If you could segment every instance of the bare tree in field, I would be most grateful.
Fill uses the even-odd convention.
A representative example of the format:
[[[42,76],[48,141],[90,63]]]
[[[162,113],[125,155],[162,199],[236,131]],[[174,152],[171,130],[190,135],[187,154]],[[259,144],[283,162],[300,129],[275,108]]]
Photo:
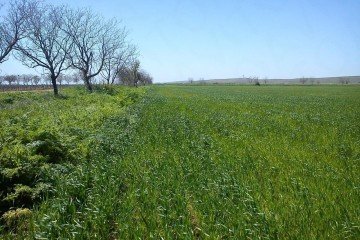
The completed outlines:
[[[145,70],[141,69],[138,74],[139,78],[139,83],[142,85],[149,85],[153,83],[153,79],[151,75],[147,72]]]
[[[263,80],[265,85],[268,84],[268,78],[266,77],[265,76]]]
[[[70,75],[64,75],[64,79],[68,86],[69,85],[70,85],[72,81],[72,80]]]
[[[344,84],[349,84],[350,82],[350,80],[348,78],[344,77],[339,77],[338,80],[339,78],[339,83]]]
[[[0,21],[0,63],[6,61],[10,53],[19,40],[24,39],[27,29],[25,25],[26,20],[32,15],[33,11],[37,4],[37,1],[33,0],[14,0],[10,2],[8,12],[7,10],[7,15],[3,17]]]
[[[299,80],[301,84],[305,84],[308,80],[308,78],[302,77],[303,78],[299,78],[301,79]]]
[[[67,62],[68,57],[72,44],[70,36],[63,30],[66,18],[63,18],[67,11],[66,11],[65,7],[61,6],[41,5],[39,4],[25,24],[28,31],[25,38],[21,39],[15,46],[16,52],[15,57],[25,65],[31,68],[41,67],[49,74],[55,95],[58,95],[57,79],[62,72],[69,68],[69,64]]]
[[[61,86],[65,78],[65,75],[61,73],[60,73],[56,80],[57,80],[57,81],[59,84]]]
[[[74,82],[76,84],[81,81],[82,77],[82,76],[81,72],[77,71],[75,72],[70,76],[73,83]]]
[[[142,69],[140,69],[140,62],[137,60],[134,62],[129,66],[125,68],[120,70],[118,74],[118,77],[121,83],[124,85],[137,87],[139,85],[148,85],[153,83],[153,79],[149,73]]]
[[[38,75],[33,75],[31,80],[33,85],[34,83],[36,86],[40,83],[41,79]]]
[[[134,60],[138,54],[137,53],[136,47],[132,45],[127,45],[126,47],[125,39],[120,37],[120,41],[116,47],[117,48],[115,52],[109,56],[105,62],[103,70],[100,74],[105,80],[107,84],[114,84],[116,79],[117,78],[118,78],[120,72],[125,69],[134,62]]]
[[[31,81],[32,76],[29,74],[24,74],[21,76],[23,84],[25,85],[29,85],[29,84]]]
[[[9,83],[7,84],[10,85],[15,82],[16,82],[17,78],[17,76],[15,75],[6,75],[4,78],[5,81]]]
[[[119,35],[119,23],[115,20],[106,21],[101,17],[88,9],[79,9],[75,11],[69,11],[67,15],[67,23],[66,30],[74,45],[69,59],[73,68],[78,70],[82,73],[82,78],[88,90],[92,92],[91,80],[102,72],[107,60],[111,57],[115,50],[114,47],[114,42]],[[123,39],[119,39],[120,43]]]
[[[136,60],[135,63],[134,61],[130,67],[130,75],[132,80],[133,86],[138,87],[138,83],[140,79],[139,78],[140,62],[141,61]]]

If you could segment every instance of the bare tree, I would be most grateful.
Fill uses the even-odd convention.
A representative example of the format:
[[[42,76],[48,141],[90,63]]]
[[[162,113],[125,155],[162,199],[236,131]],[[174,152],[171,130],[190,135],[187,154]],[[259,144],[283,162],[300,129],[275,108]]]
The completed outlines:
[[[301,84],[305,84],[308,80],[308,78],[303,77],[299,79],[299,80]]]
[[[194,79],[192,78],[188,78],[188,81],[191,85],[194,81]]]
[[[112,55],[109,56],[105,62],[103,70],[100,74],[105,80],[107,84],[114,84],[117,77],[118,78],[119,77],[119,73],[126,68],[132,64],[135,60],[138,54],[135,46],[131,45],[124,46],[125,44],[125,39],[123,34],[121,34],[119,38],[120,40],[119,44],[116,48],[117,48]]]
[[[148,85],[153,83],[153,79],[151,75],[147,72],[144,70],[140,68],[140,61],[136,61],[130,66],[120,70],[118,74],[118,78],[119,78],[121,84],[129,86],[133,86],[137,87],[139,85]]]
[[[33,85],[34,84],[37,86],[41,80],[41,78],[37,75],[33,75],[31,80]]]
[[[265,85],[268,84],[268,78],[266,77],[265,76],[263,80]]]
[[[22,80],[20,75],[16,75],[16,80],[15,81],[17,85],[20,85],[21,81]]]
[[[50,76],[51,82],[54,90],[54,94],[58,95],[57,79],[62,72],[71,66],[66,62],[72,45],[71,39],[68,34],[64,31],[62,29],[65,23],[66,8],[62,6],[42,5],[38,4],[37,8],[34,11],[30,18],[28,18],[25,25],[28,30],[26,37],[20,40],[15,46],[16,52],[15,57],[25,65],[32,68],[40,67],[46,69],[45,70]]]
[[[142,69],[143,70],[140,70],[138,74],[139,78],[139,83],[142,85],[149,85],[153,83],[153,79],[152,77],[149,73]]]
[[[72,76],[68,75],[64,75],[64,79],[68,86],[69,85],[70,85],[72,81]]]
[[[56,80],[57,80],[57,81],[59,84],[61,86],[65,78],[65,75],[62,73],[60,73]]]
[[[15,82],[16,82],[17,78],[17,76],[15,75],[6,75],[5,77],[4,75],[4,80],[9,83],[7,84],[10,85]]]
[[[6,16],[0,20],[0,63],[6,61],[10,53],[19,40],[25,37],[27,30],[25,24],[27,19],[32,15],[34,8],[36,8],[37,2],[36,0],[14,0],[10,2],[8,11]]]
[[[349,84],[350,80],[348,78],[344,77],[340,77],[338,78],[339,82],[339,83],[344,84]]]
[[[22,77],[21,78],[24,85],[29,85],[29,84],[31,81],[32,76],[29,74],[24,74],[20,76]]]
[[[258,77],[255,77],[254,76],[253,81],[256,86],[260,86],[261,85]]]
[[[71,76],[72,82],[76,83],[76,84],[82,79],[82,75],[81,72],[78,71],[74,72]]]
[[[132,85],[132,80],[130,72],[130,68],[128,67],[126,67],[122,69],[118,72],[118,75],[119,83],[125,85],[130,85],[128,86]]]
[[[130,72],[132,80],[133,86],[138,87],[139,78],[140,62],[141,61],[137,60],[130,66]]]
[[[68,18],[67,23],[66,30],[74,45],[69,59],[71,63],[72,67],[80,71],[84,82],[88,90],[92,93],[92,83],[91,85],[92,78],[96,77],[102,71],[107,60],[112,57],[112,53],[114,52],[114,43],[119,35],[119,23],[115,20],[106,21],[100,16],[87,9],[80,9],[73,11],[68,11],[67,18]]]

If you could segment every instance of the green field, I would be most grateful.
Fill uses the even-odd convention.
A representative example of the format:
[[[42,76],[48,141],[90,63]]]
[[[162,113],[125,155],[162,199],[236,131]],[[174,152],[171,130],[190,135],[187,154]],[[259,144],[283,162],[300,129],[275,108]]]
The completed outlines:
[[[156,86],[134,89],[126,88],[89,94],[77,89],[66,89],[63,98],[54,98],[48,93],[16,93],[0,94],[0,145],[2,188],[9,188],[0,192],[3,204],[22,200],[31,209],[5,214],[0,230],[4,238],[73,239],[324,239],[360,239],[360,86],[321,86]],[[67,153],[57,160],[51,147],[50,152],[38,151],[39,141]],[[24,172],[34,175],[31,181],[18,182]]]

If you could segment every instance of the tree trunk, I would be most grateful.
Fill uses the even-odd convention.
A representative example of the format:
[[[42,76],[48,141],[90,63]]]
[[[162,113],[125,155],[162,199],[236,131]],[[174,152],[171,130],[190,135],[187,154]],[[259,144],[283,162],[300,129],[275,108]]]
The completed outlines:
[[[89,92],[93,92],[93,90],[92,86],[90,82],[90,78],[88,77],[84,77],[84,79],[85,85],[87,89]]]
[[[58,96],[58,89],[56,81],[56,77],[55,74],[51,74],[51,80],[53,87],[55,97],[56,96]]]

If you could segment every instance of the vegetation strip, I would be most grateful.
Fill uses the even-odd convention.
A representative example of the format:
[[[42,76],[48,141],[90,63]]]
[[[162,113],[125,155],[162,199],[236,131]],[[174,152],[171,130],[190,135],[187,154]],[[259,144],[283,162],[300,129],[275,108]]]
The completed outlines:
[[[49,204],[53,207],[57,204],[67,202],[71,203],[87,197],[93,176],[97,169],[97,163],[103,165],[104,161],[96,161],[99,157],[99,152],[107,150],[105,159],[110,157],[116,143],[114,140],[128,137],[128,132],[124,130],[129,122],[124,110],[130,105],[141,98],[145,89],[103,88],[92,94],[87,94],[83,89],[66,89],[66,97],[54,98],[48,93],[20,93],[4,94],[0,96],[1,118],[1,157],[0,174],[1,196],[0,201],[2,220],[0,231],[6,231],[10,236],[14,233],[27,235],[27,230],[35,231],[37,225],[33,225],[33,215],[29,209],[49,195],[51,197],[42,204],[45,208]],[[108,138],[111,134],[105,135],[106,129],[108,134],[113,129],[117,129],[118,137],[110,142]],[[120,146],[125,147],[128,141],[124,141]],[[86,188],[83,192],[79,186]],[[118,147],[116,153],[120,154]]]

